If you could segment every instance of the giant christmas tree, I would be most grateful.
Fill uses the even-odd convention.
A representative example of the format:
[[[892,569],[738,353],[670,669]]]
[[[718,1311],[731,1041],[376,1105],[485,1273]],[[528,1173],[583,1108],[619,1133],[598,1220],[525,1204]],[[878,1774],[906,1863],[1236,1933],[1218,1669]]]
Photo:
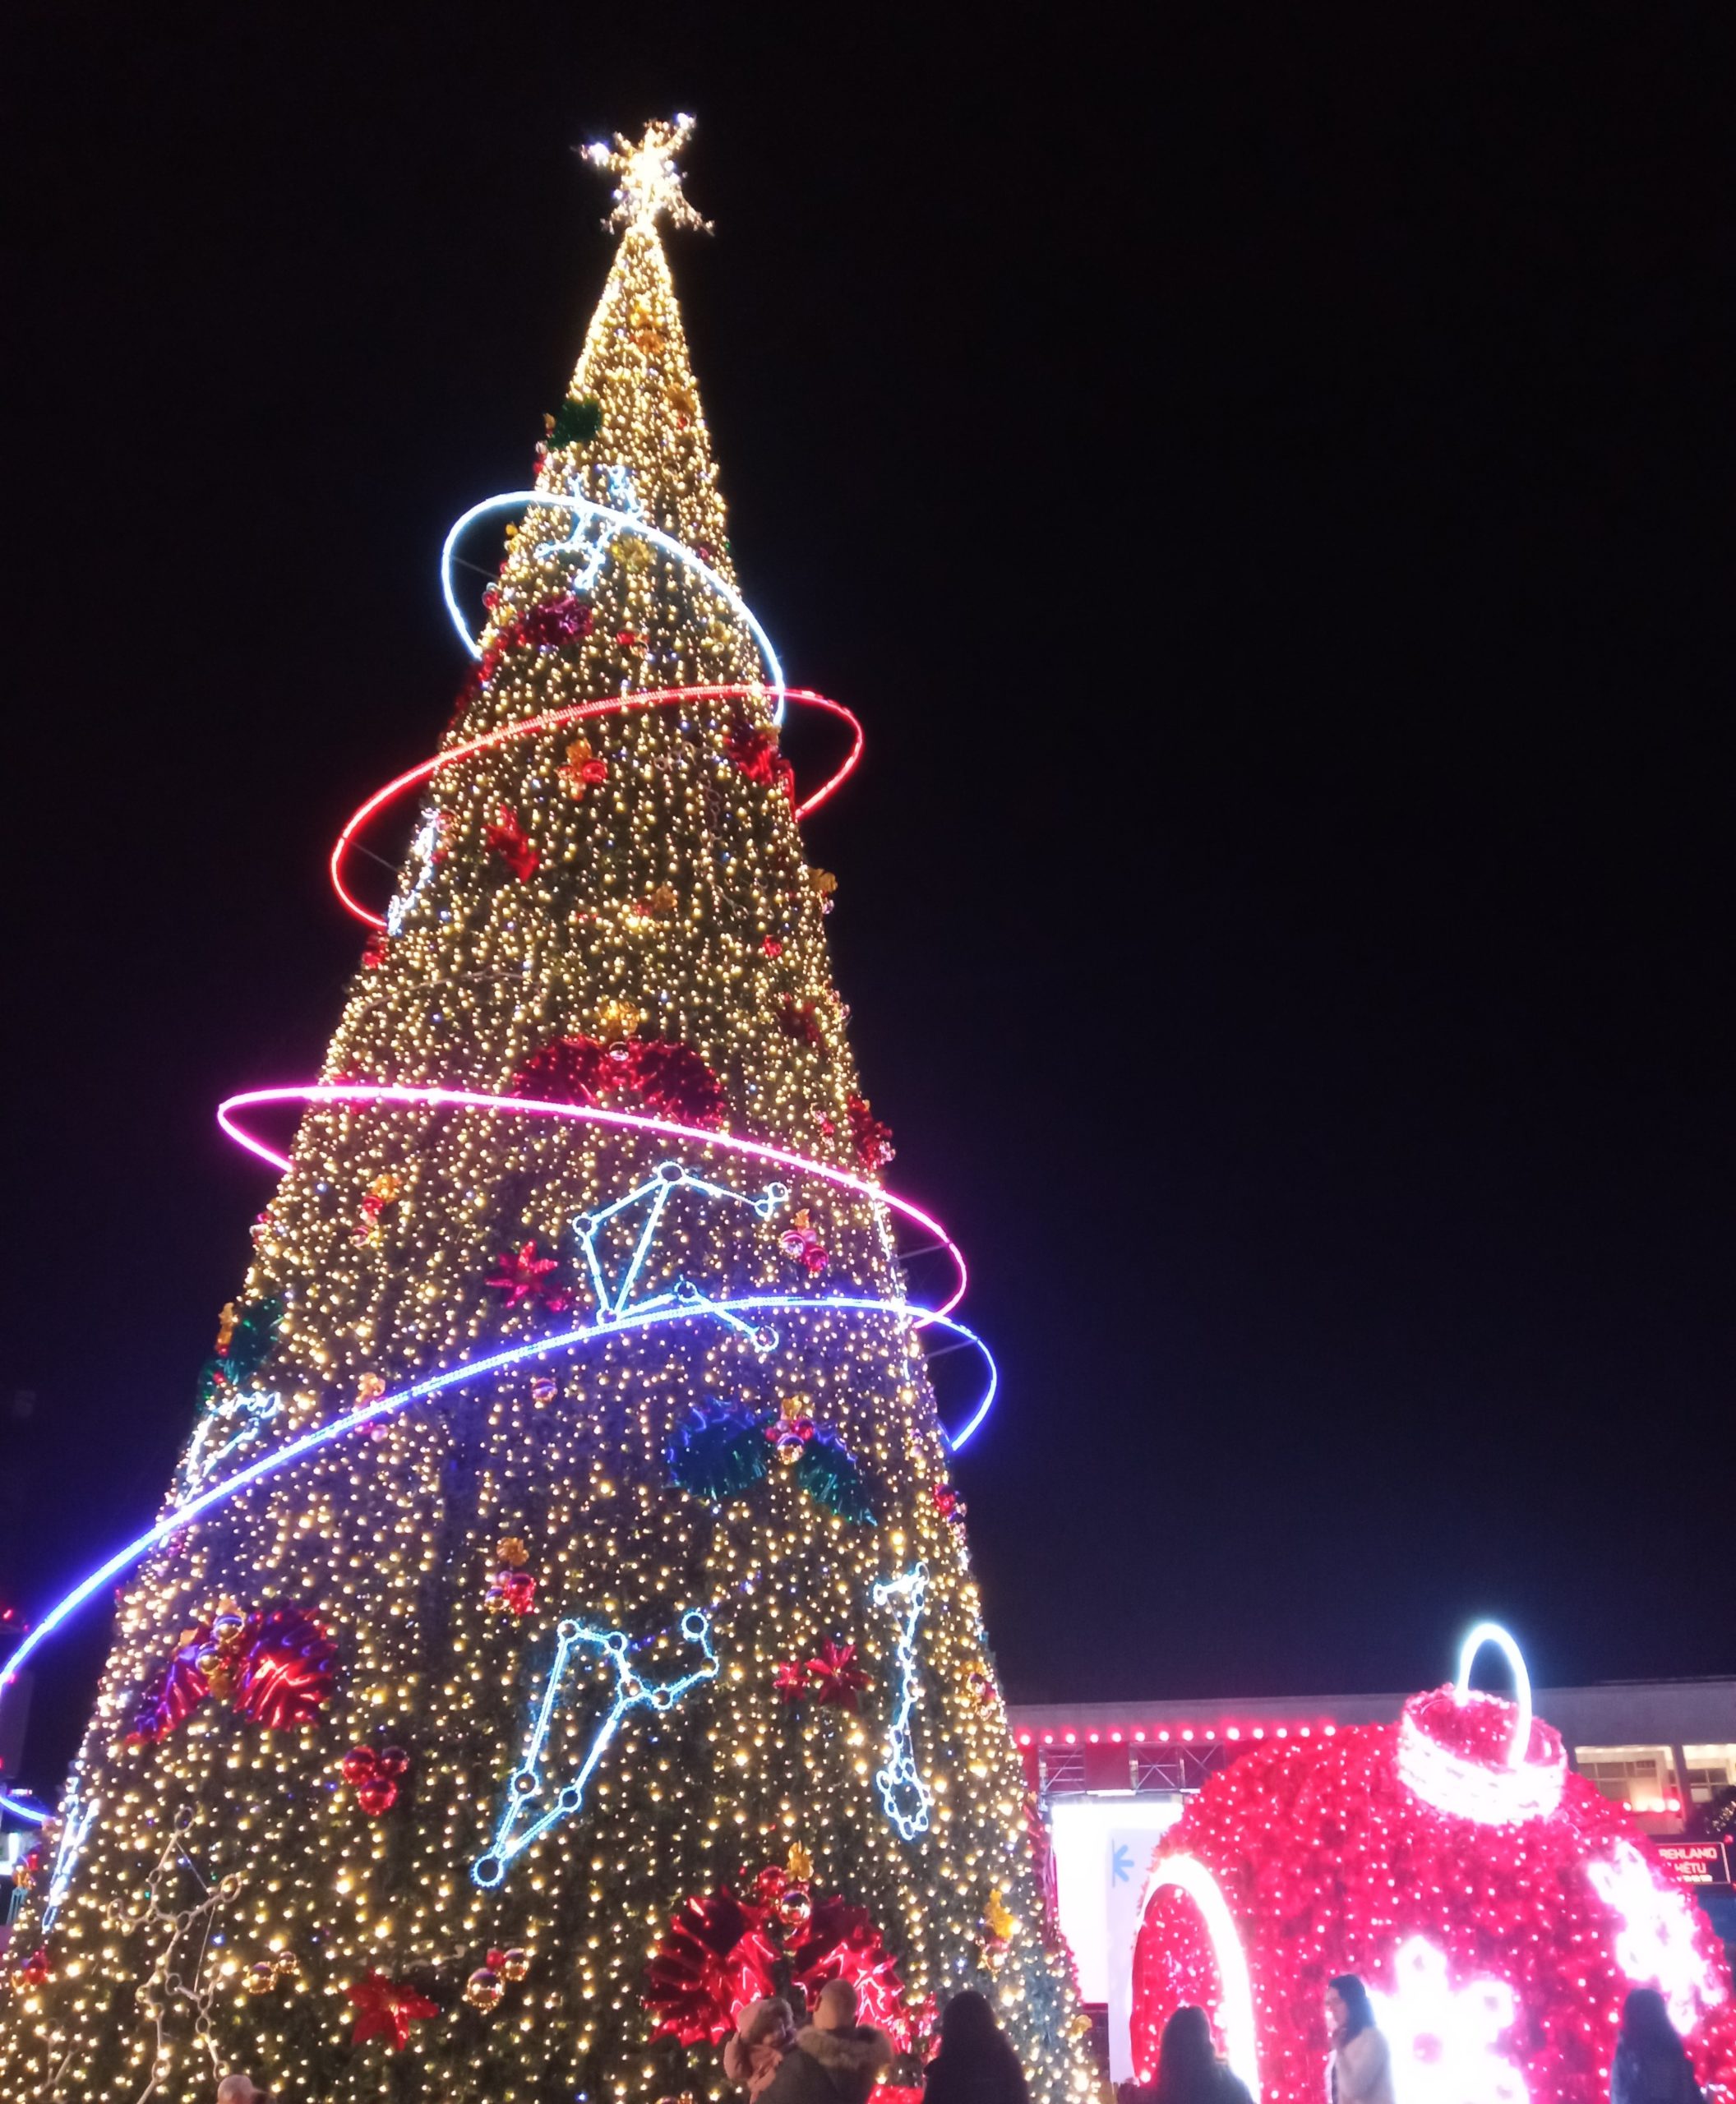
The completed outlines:
[[[899,1253],[915,1237],[946,1268],[951,1244],[880,1182],[889,1139],[858,1089],[824,936],[833,880],[804,859],[800,794],[778,739],[786,712],[845,713],[791,690],[735,584],[709,450],[657,221],[692,222],[673,167],[684,120],[593,154],[615,173],[619,251],[529,490],[478,509],[507,533],[459,708],[438,754],[358,814],[334,858],[339,895],[376,920],[319,1082],[226,1105],[230,1128],[283,1170],[201,1384],[199,1415],[162,1517],[121,1579],[117,1638],[57,1821],[36,1853],[0,2027],[0,2093],[9,2098],[205,2099],[216,2073],[240,2068],[284,2099],[597,2100],[719,2091],[715,2045],[744,1997],[843,1972],[917,2065],[936,2000],[967,1984],[991,1991],[1046,2104],[1083,2091],[1078,2011],[1027,1867],[1023,1785],[989,1661],[926,1352],[963,1340],[950,1288],[924,1299]],[[355,851],[396,810],[414,840],[383,914],[365,902]],[[286,1157],[272,1142],[270,1095],[301,1109]],[[446,568],[455,614],[466,546],[455,528]]]

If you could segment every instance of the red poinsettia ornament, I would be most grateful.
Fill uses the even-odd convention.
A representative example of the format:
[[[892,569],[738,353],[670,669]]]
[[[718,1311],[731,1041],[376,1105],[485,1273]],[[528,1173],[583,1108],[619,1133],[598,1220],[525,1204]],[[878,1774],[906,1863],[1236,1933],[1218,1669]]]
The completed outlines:
[[[647,1967],[644,2000],[656,2020],[653,2034],[673,2036],[684,2046],[719,2043],[733,2031],[741,2007],[775,1992],[774,1968],[780,1954],[769,1927],[770,1908],[723,1890],[686,1898],[671,1921],[669,1930]]]
[[[737,725],[726,742],[725,750],[730,759],[746,778],[757,783],[781,787],[793,805],[795,800],[795,774],[793,767],[779,752],[774,732],[743,722]]]
[[[249,1617],[233,1699],[237,1714],[272,1729],[292,1729],[311,1722],[330,1694],[337,1656],[335,1645],[302,1609],[281,1606]]]
[[[784,1703],[792,1703],[801,1699],[807,1688],[807,1670],[804,1663],[787,1659],[779,1663],[773,1671],[773,1687]]]
[[[392,1981],[372,1970],[347,1990],[347,1997],[357,2012],[351,2042],[358,2046],[376,2037],[389,2037],[394,2050],[402,2050],[409,2042],[410,2023],[439,2015],[439,2006],[408,1983]]]
[[[672,2036],[686,2046],[719,2042],[729,2034],[746,2005],[776,1991],[779,1958],[810,2007],[829,1979],[847,1979],[856,1989],[861,2019],[885,2031],[898,2051],[907,2050],[912,2036],[898,1964],[866,1912],[836,1896],[809,1904],[808,1884],[774,1868],[752,1881],[755,1898],[744,1900],[728,1887],[686,1899],[647,1968],[644,2001],[654,2020],[653,2036]],[[803,1905],[787,1903],[800,1894]]]
[[[539,648],[560,648],[589,635],[594,617],[589,601],[568,593],[542,602],[527,610],[519,626],[523,640]]]
[[[172,1659],[147,1691],[125,1742],[132,1746],[159,1742],[209,1698],[229,1700],[239,1715],[270,1728],[293,1728],[312,1722],[331,1692],[337,1659],[336,1647],[302,1608],[283,1605],[243,1616],[233,1602],[224,1601],[215,1614],[184,1633]]]
[[[856,1664],[856,1647],[852,1644],[839,1644],[829,1637],[818,1648],[815,1655],[805,1663],[810,1684],[823,1705],[833,1705],[854,1712],[857,1710],[859,1695],[871,1685],[870,1677]]]
[[[852,1146],[861,1169],[870,1174],[891,1161],[895,1156],[891,1127],[873,1116],[870,1100],[852,1094],[847,1100],[847,1110]]]
[[[703,1059],[686,1045],[669,1040],[622,1038],[607,1045],[589,1036],[574,1036],[547,1045],[513,1076],[514,1093],[545,1100],[594,1106],[603,1091],[617,1091],[635,1098],[651,1111],[679,1123],[709,1129],[723,1126],[726,1107],[721,1084]]]

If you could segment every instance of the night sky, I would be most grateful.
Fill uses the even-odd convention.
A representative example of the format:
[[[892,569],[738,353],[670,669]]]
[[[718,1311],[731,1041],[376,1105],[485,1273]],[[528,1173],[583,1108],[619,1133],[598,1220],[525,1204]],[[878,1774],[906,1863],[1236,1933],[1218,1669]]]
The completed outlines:
[[[7,688],[0,1586],[32,1612],[155,1510],[269,1179],[214,1129],[222,1095],[314,1073],[360,945],[325,882],[330,837],[367,791],[432,748],[464,670],[436,596],[440,540],[468,503],[521,482],[608,266],[605,189],[571,145],[682,108],[698,114],[688,192],[718,232],[669,237],[746,589],[792,673],[857,710],[870,745],[851,789],[808,825],[810,856],[840,873],[834,960],[874,1106],[897,1128],[896,1183],[947,1218],[973,1260],[967,1315],[1001,1359],[1000,1411],[958,1469],[1000,1661],[1013,1696],[1064,1699],[1409,1689],[1441,1679],[1467,1616],[1508,1619],[1542,1682],[1731,1672],[1732,1026],[1729,683],[1736,264],[1730,16],[1709,7],[1317,9],[1132,11],[447,6],[123,10],[58,2],[16,9],[8,35]],[[99,1617],[49,1673],[30,1769],[50,1784],[101,1654]]]

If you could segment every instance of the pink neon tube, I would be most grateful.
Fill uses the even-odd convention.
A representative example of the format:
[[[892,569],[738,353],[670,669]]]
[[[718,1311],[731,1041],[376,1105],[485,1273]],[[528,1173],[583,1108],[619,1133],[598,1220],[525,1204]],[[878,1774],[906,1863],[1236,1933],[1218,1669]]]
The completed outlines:
[[[912,1202],[858,1174],[781,1148],[727,1133],[689,1127],[636,1114],[528,1098],[437,1087],[367,1083],[298,1084],[248,1091],[228,1098],[218,1107],[218,1122],[229,1137],[277,1170],[288,1170],[289,1159],[243,1126],[233,1114],[257,1105],[293,1101],[307,1105],[343,1103],[480,1110],[560,1119],[643,1132],[769,1162],[802,1174],[823,1179],[868,1200],[883,1204],[930,1233],[955,1267],[953,1291],[934,1312],[947,1316],[964,1298],[968,1274],[963,1253],[940,1223]]]

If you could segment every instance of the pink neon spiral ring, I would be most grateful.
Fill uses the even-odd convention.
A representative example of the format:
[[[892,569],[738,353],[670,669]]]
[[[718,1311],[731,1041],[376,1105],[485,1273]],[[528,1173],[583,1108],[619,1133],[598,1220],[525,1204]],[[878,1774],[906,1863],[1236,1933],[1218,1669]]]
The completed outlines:
[[[274,1168],[287,1171],[290,1160],[241,1124],[233,1114],[255,1105],[295,1100],[307,1105],[350,1103],[493,1111],[524,1115],[544,1116],[639,1131],[704,1147],[718,1147],[831,1182],[861,1197],[884,1205],[933,1235],[956,1269],[953,1293],[934,1312],[949,1315],[964,1298],[968,1276],[964,1254],[940,1222],[916,1204],[861,1174],[736,1134],[675,1124],[638,1114],[474,1091],[389,1083],[292,1084],[248,1091],[226,1099],[217,1109],[218,1123],[229,1137]]]

